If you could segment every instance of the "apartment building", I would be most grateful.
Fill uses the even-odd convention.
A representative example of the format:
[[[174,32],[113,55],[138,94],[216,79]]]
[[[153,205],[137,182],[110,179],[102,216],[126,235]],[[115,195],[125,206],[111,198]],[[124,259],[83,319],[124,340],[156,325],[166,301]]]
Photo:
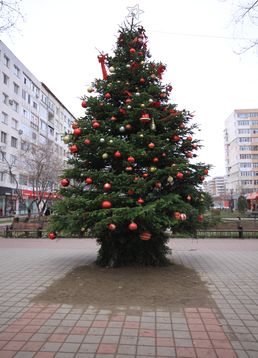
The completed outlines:
[[[15,183],[12,176],[8,175],[6,168],[6,158],[10,164],[19,161],[19,154],[24,145],[28,143],[41,144],[52,144],[61,161],[64,161],[67,155],[67,149],[62,140],[62,134],[69,131],[71,124],[75,118],[50,89],[43,83],[37,79],[15,55],[10,50],[1,40],[0,43],[0,215],[8,215],[10,212],[19,210],[16,196],[14,194]],[[29,200],[31,193],[29,184],[21,173],[17,173],[19,180],[19,187],[23,192],[24,196]]]
[[[233,199],[236,200],[240,194],[247,194],[258,190],[258,109],[237,109],[226,119],[225,124],[224,138],[225,148],[226,176],[227,180],[226,186],[228,195]]]
[[[214,207],[219,208],[221,208],[228,207],[228,203],[226,195],[226,188],[225,177],[223,176],[216,176],[218,177],[214,177],[209,180],[208,180],[203,183],[204,189],[206,192],[210,194],[213,199],[214,205]]]

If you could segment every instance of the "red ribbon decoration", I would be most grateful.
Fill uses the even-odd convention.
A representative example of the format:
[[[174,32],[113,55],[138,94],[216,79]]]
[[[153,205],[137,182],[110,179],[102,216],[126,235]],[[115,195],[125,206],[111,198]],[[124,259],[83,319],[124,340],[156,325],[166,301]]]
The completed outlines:
[[[102,73],[103,75],[103,79],[106,80],[107,78],[107,71],[105,65],[106,55],[102,54],[98,56],[98,60],[101,65]]]
[[[165,66],[161,64],[161,65],[158,66],[157,71],[159,79],[162,79],[162,75],[165,70]]]

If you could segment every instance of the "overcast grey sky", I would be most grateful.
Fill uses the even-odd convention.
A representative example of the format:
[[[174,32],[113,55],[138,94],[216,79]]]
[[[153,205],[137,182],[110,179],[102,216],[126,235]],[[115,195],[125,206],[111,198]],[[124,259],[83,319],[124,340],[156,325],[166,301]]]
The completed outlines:
[[[233,34],[231,1],[207,0],[164,0],[157,2],[146,0],[111,0],[107,1],[63,0],[23,0],[22,7],[26,22],[19,22],[19,32],[12,32],[11,36],[3,34],[1,39],[28,68],[36,77],[47,85],[75,116],[83,116],[83,111],[80,104],[80,97],[85,94],[88,85],[96,78],[101,77],[101,70],[97,58],[97,49],[111,54],[115,44],[118,28],[128,13],[127,7],[138,4],[144,13],[141,17],[141,23],[144,27],[149,38],[149,47],[153,61],[161,61],[167,65],[164,83],[170,82],[173,86],[171,101],[178,104],[178,109],[186,108],[196,114],[194,121],[200,124],[201,131],[196,133],[196,137],[202,140],[203,148],[199,152],[199,159],[214,166],[211,175],[224,175],[224,147],[223,138],[224,120],[235,108],[258,108],[258,54],[253,51],[240,56],[234,53],[239,41],[230,39]],[[243,33],[243,36],[251,35]]]

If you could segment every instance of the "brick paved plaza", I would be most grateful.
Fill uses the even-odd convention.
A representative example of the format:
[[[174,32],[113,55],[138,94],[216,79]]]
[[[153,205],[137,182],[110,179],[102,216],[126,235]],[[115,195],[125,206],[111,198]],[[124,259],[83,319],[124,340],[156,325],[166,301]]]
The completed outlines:
[[[96,255],[97,247],[94,240],[58,240],[53,242],[46,239],[0,239],[0,358],[84,358],[131,358],[160,357],[201,358],[258,358],[258,240],[228,240],[220,239],[198,240],[185,239],[171,240],[170,245],[173,250],[172,256],[174,261],[197,270],[209,289],[217,305],[214,309],[190,307],[176,311],[171,311],[164,307],[151,310],[145,307],[118,307],[112,311],[107,309],[97,309],[93,306],[82,307],[64,304],[43,304],[31,302],[31,298],[41,292],[53,282],[75,267],[94,261]]]

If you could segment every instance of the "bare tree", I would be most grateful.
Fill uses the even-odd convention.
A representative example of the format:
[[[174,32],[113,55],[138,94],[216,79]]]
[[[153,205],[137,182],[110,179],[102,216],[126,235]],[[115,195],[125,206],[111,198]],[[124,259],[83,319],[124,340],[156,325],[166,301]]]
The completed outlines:
[[[53,145],[50,144],[46,145],[30,145],[25,146],[19,153],[19,161],[13,162],[8,160],[2,147],[0,147],[0,154],[2,158],[2,162],[4,166],[0,171],[7,173],[15,185],[14,192],[20,202],[26,209],[29,218],[33,207],[36,204],[38,215],[42,216],[46,209],[50,201],[53,197],[57,188],[61,171],[64,167],[63,160],[55,153]],[[20,181],[22,175],[29,184],[29,188],[32,192],[31,199],[29,203],[25,200],[21,189],[22,187]]]
[[[29,185],[32,191],[32,202],[36,204],[39,216],[42,216],[46,209],[50,200],[53,198],[53,195],[57,189],[58,184],[60,175],[64,165],[62,159],[55,153],[54,146],[48,143],[48,145],[30,145],[24,153],[20,162],[20,169],[24,176],[28,178]]]
[[[20,2],[21,4],[22,0],[0,0],[0,33],[7,31],[11,28],[16,26],[17,21],[21,18],[23,18],[20,7]]]
[[[258,20],[258,0],[239,0],[237,4],[236,1],[232,1],[233,11],[233,18],[235,37],[239,42],[238,48],[235,52],[238,54],[242,54],[253,48],[255,48],[258,44],[258,36],[253,34],[257,32]]]

